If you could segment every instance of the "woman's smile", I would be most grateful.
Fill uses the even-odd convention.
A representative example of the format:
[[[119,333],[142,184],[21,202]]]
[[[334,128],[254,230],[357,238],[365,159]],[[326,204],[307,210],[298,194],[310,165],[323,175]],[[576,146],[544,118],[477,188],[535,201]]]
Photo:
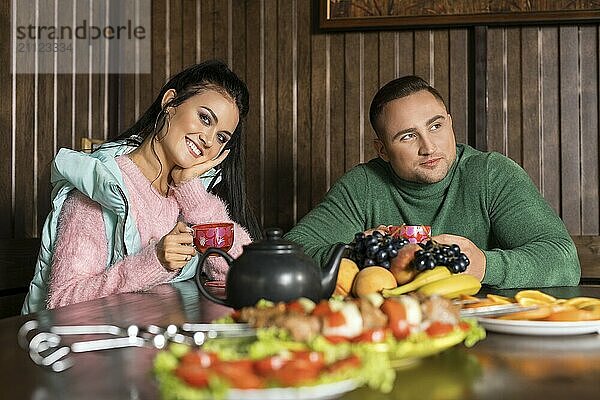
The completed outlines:
[[[200,146],[197,145],[193,140],[188,137],[185,137],[186,144],[189,151],[195,158],[201,157],[204,154]]]

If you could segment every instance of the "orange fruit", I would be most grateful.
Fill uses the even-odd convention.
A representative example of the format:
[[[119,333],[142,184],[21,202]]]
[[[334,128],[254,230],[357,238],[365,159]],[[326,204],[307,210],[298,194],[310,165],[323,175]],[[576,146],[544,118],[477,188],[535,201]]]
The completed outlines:
[[[498,304],[508,304],[512,303],[512,300],[510,298],[503,296],[491,294],[487,294],[487,299],[491,300],[493,303]]]
[[[352,259],[342,258],[337,276],[336,287],[333,294],[336,295],[340,295],[345,297],[349,295],[351,291],[354,280],[356,276],[359,272],[359,267]]]
[[[378,266],[373,266],[362,269],[356,276],[354,280],[353,293],[356,297],[361,297],[373,293],[381,292],[384,289],[391,289],[397,286],[396,280],[393,274],[385,268]]]
[[[510,320],[539,320],[544,319],[551,315],[552,311],[553,311],[551,307],[547,306],[541,306],[535,309],[526,311],[522,311],[513,313],[499,317],[497,319]]]
[[[537,290],[523,290],[518,292],[515,296],[516,301],[520,304],[524,306],[543,305],[548,305],[556,302],[557,299],[549,295]]]
[[[564,305],[572,306],[581,309],[596,305],[600,305],[600,299],[596,298],[584,297],[574,297],[576,298],[571,298],[564,301]]]
[[[580,321],[593,320],[598,319],[594,312],[573,308],[575,307],[565,307],[565,308],[554,312],[549,315],[545,320],[552,321]]]

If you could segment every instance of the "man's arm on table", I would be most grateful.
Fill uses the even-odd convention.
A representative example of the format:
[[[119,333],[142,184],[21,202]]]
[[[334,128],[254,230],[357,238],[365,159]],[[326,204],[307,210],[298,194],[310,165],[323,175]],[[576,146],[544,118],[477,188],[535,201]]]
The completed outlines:
[[[580,267],[575,246],[563,222],[541,195],[525,171],[510,159],[493,153],[488,168],[489,183],[488,208],[492,232],[500,247],[484,251],[486,258],[486,272],[482,283],[501,288],[538,287],[578,285],[580,277]]]

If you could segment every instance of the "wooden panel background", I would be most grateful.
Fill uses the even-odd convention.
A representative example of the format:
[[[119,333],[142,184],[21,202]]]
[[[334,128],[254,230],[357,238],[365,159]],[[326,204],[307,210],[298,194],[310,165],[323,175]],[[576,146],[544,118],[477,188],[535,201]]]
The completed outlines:
[[[350,167],[373,157],[372,132],[367,115],[371,97],[382,84],[404,74],[418,74],[431,81],[448,100],[458,140],[485,150],[501,151],[522,165],[574,235],[599,235],[598,132],[599,24],[456,28],[452,29],[319,33],[314,27],[315,15],[314,2],[302,0],[156,0],[152,2],[152,74],[127,75],[93,74],[83,70],[67,74],[11,75],[10,12],[32,12],[7,2],[0,2],[0,57],[0,132],[0,239],[38,237],[49,206],[49,163],[59,147],[78,147],[81,137],[108,138],[131,124],[150,103],[168,76],[195,62],[214,57],[224,60],[247,82],[251,93],[251,109],[247,126],[248,193],[264,225],[289,228],[318,202],[331,184]],[[55,12],[57,20],[69,20],[74,12],[85,12],[84,7],[57,10],[52,0],[42,12]]]

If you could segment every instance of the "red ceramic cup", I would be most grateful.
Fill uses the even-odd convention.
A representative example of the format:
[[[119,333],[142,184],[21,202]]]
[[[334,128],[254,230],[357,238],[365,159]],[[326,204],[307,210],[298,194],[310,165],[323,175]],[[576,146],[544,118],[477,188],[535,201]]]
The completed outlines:
[[[233,223],[225,222],[227,223],[217,223],[197,224],[192,226],[194,233],[194,244],[199,252],[205,252],[210,247],[220,248],[224,251],[229,251],[233,245],[234,237],[234,227]]]
[[[401,237],[407,239],[411,243],[423,243],[427,241],[431,238],[431,226],[419,225],[403,225],[399,226],[393,226],[389,228],[393,236]]]

